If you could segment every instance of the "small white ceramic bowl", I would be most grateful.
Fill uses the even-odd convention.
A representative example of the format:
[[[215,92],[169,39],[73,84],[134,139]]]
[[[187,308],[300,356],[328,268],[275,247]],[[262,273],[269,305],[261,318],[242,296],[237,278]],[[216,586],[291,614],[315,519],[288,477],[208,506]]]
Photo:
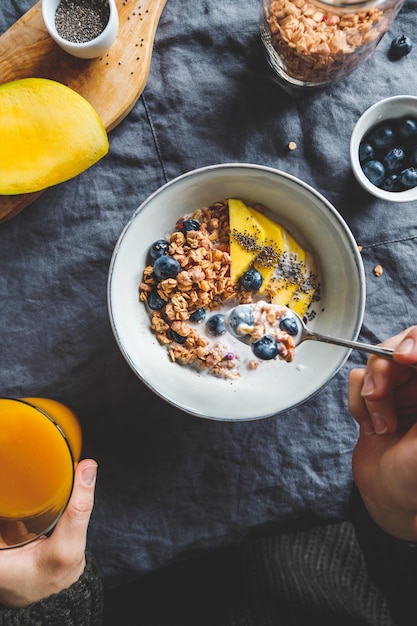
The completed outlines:
[[[364,112],[357,122],[352,132],[350,144],[350,156],[351,166],[355,177],[363,188],[375,197],[392,202],[404,202],[417,200],[417,187],[403,191],[395,192],[387,191],[379,188],[372,183],[365,175],[362,169],[359,159],[359,147],[361,142],[364,137],[375,125],[386,120],[401,118],[407,116],[417,119],[417,97],[409,95],[399,95],[380,100],[374,104]]]
[[[321,299],[314,305],[315,317],[308,324],[313,330],[355,340],[361,328],[365,303],[365,280],[362,262],[357,245],[349,229],[335,208],[318,192],[302,181],[284,172],[264,166],[238,163],[208,166],[187,173],[169,182],[155,192],[138,208],[121,233],[111,259],[108,282],[108,308],[113,331],[120,350],[136,375],[157,394],[173,405],[189,413],[200,417],[228,421],[259,419],[282,412],[303,402],[316,393],[331,380],[348,358],[350,350],[308,340],[297,348],[294,361],[287,363],[281,360],[263,361],[256,370],[242,370],[240,378],[226,380],[171,362],[165,346],[160,345],[150,328],[150,318],[145,304],[139,301],[138,291],[151,244],[171,233],[180,217],[224,199],[239,198],[250,205],[260,203],[267,207],[266,215],[291,231],[301,243],[315,253],[319,266]],[[240,343],[241,348],[250,354],[250,348]]]
[[[108,4],[110,10],[109,19],[107,25],[100,35],[86,42],[80,43],[71,42],[61,37],[58,33],[55,24],[55,14],[61,0],[42,0],[41,8],[43,21],[49,34],[56,43],[67,53],[79,58],[90,59],[98,57],[106,51],[114,42],[117,36],[119,25],[119,21],[118,12],[115,0],[101,0],[104,4]]]

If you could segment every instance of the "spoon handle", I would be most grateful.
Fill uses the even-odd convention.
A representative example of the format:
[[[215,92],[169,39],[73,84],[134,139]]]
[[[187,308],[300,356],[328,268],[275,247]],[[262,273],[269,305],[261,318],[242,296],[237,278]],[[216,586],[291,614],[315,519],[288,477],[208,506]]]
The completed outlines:
[[[314,332],[311,332],[305,336],[305,339],[315,340],[320,342],[332,344],[354,349],[362,352],[379,356],[393,361],[393,356],[394,350],[391,348],[381,346],[377,346],[360,342],[347,340],[335,337],[331,337]]]

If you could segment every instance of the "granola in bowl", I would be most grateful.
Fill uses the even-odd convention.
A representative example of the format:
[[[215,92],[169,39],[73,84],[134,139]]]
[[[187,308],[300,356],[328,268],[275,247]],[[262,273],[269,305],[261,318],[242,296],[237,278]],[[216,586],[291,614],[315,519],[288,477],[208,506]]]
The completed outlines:
[[[265,255],[266,249],[270,250],[272,242],[268,242],[268,246],[256,242],[256,251],[253,234],[231,233],[229,214],[229,200],[224,200],[200,209],[192,215],[185,215],[178,220],[174,230],[163,240],[157,240],[150,252],[150,263],[145,267],[139,287],[139,299],[148,307],[152,332],[156,335],[159,343],[166,346],[170,360],[224,378],[240,377],[242,367],[252,371],[259,366],[260,360],[253,357],[246,347],[241,345],[228,335],[222,319],[226,310],[238,304],[248,304],[261,299],[259,289],[245,288],[244,281],[235,280],[231,275],[231,264],[230,243],[231,237],[247,248],[243,253],[254,252],[255,259],[271,258],[271,253]],[[294,354],[294,340],[288,333],[282,332],[280,336],[279,358],[286,361],[292,361]],[[286,275],[280,279],[288,281],[294,274],[295,262],[289,264],[286,253],[282,251],[281,256],[287,260],[280,266],[285,268]],[[273,297],[275,292],[273,286],[262,291],[262,297]],[[161,270],[157,267],[161,264],[166,267]],[[310,275],[306,283],[310,285]],[[258,206],[256,212],[263,208]]]

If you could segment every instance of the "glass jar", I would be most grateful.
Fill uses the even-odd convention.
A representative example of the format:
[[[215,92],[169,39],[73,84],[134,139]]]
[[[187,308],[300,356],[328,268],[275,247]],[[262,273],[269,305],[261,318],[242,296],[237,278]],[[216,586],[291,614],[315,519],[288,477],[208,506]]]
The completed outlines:
[[[313,88],[324,87],[352,72],[371,55],[400,10],[404,0],[261,0],[261,11],[260,22],[261,36],[268,62],[275,72],[279,83],[290,91],[301,89],[308,90]]]

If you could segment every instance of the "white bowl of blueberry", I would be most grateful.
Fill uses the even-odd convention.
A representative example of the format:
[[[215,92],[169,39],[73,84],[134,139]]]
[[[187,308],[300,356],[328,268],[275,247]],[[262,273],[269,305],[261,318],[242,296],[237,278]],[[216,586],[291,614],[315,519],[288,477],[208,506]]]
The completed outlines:
[[[350,145],[350,155],[352,170],[357,180],[365,190],[376,197],[393,202],[404,202],[417,200],[417,97],[409,95],[398,95],[378,101],[364,112],[357,122],[352,133]]]

